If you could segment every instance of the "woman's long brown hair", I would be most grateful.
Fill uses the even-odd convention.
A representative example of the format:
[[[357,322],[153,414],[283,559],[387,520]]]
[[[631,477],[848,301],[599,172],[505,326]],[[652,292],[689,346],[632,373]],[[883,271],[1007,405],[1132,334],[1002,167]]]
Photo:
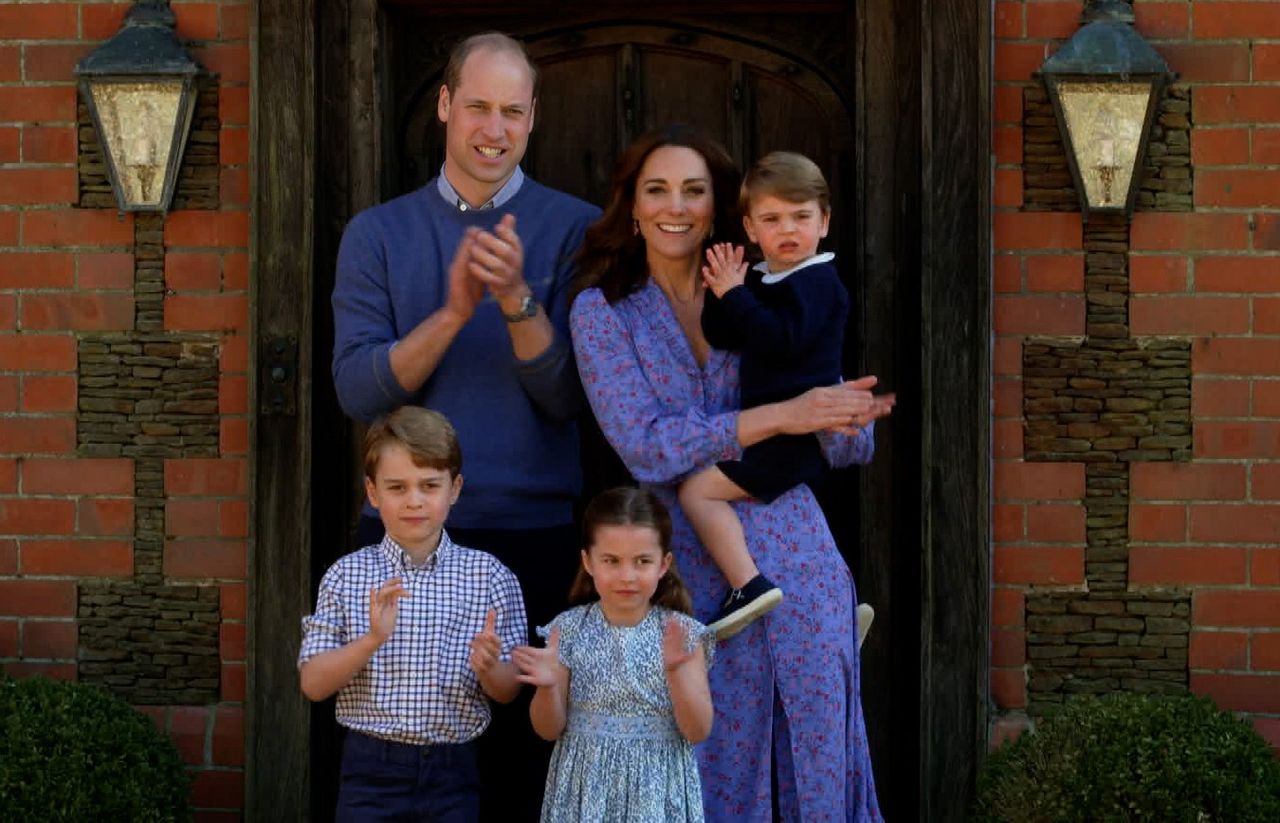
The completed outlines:
[[[594,541],[596,532],[602,526],[638,526],[650,528],[657,532],[663,557],[671,554],[672,521],[666,507],[649,491],[633,487],[617,487],[598,494],[586,508],[583,518],[583,551],[589,552]],[[660,579],[650,603],[687,614],[692,614],[691,597],[678,572],[673,558],[668,570]],[[595,601],[600,598],[593,581],[581,563],[569,594],[569,602],[576,605]]]
[[[577,273],[570,289],[570,303],[581,291],[598,286],[611,305],[642,287],[647,277],[644,238],[634,233],[633,214],[637,179],[649,155],[658,148],[673,146],[690,148],[702,156],[710,172],[714,204],[713,235],[716,242],[742,243],[743,232],[738,207],[741,175],[729,155],[721,145],[694,127],[684,124],[676,124],[641,135],[627,148],[617,163],[609,202],[601,218],[587,230],[577,261]]]

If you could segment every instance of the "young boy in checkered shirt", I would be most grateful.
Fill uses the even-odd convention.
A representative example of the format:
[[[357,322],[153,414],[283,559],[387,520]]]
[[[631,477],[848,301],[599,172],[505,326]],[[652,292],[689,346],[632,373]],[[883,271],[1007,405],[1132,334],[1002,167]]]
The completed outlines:
[[[336,817],[339,821],[402,816],[409,819],[473,821],[478,817],[479,787],[474,743],[490,722],[489,699],[509,703],[521,688],[509,656],[512,649],[529,641],[522,594],[514,574],[491,555],[454,544],[442,527],[462,488],[461,455],[454,429],[441,414],[418,407],[404,407],[371,425],[365,439],[366,491],[386,529],[384,540],[340,558],[322,577],[315,613],[302,621],[304,634],[298,660],[302,691],[315,702],[337,693],[336,717],[346,730]]]

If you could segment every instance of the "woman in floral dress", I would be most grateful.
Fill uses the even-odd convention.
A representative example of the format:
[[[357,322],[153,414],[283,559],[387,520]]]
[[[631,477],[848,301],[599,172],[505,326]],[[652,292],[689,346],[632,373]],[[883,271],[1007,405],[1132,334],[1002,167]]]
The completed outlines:
[[[739,411],[737,355],[710,349],[700,329],[703,251],[710,238],[734,242],[742,232],[736,209],[739,176],[722,148],[685,126],[641,136],[620,160],[610,204],[584,243],[571,319],[574,346],[583,383],[601,429],[633,475],[664,502],[673,515],[673,553],[694,599],[694,615],[704,620],[714,614],[726,584],[679,507],[676,490],[682,478],[716,461],[736,457],[744,447],[774,434],[845,431],[823,435],[827,458],[836,466],[867,462],[873,454],[874,419],[888,412],[888,405],[871,394],[874,377],[814,390],[790,401]],[[711,737],[697,748],[707,821],[763,821],[777,813],[782,821],[880,821],[859,696],[859,665],[854,630],[855,597],[852,578],[810,489],[801,485],[767,505],[751,502],[734,504],[760,570],[788,593],[783,605],[719,648],[710,679],[716,714]],[[770,769],[776,769],[776,798]]]

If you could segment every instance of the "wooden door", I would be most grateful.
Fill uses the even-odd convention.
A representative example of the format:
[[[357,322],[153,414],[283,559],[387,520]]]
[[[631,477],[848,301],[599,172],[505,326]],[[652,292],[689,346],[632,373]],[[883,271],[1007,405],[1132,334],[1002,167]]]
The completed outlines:
[[[258,64],[254,300],[259,352],[274,337],[298,341],[297,415],[258,411],[254,446],[255,520],[251,565],[248,795],[253,819],[323,819],[332,809],[331,709],[310,710],[296,690],[297,617],[310,611],[320,573],[341,553],[356,504],[352,432],[337,406],[329,374],[333,265],[342,228],[355,212],[416,186],[436,172],[441,154],[433,103],[448,49],[460,36],[490,28],[511,32],[527,42],[546,80],[525,169],[543,182],[600,202],[617,152],[644,128],[681,118],[718,134],[740,163],[772,148],[795,148],[823,164],[835,192],[832,246],[843,258],[855,303],[846,361],[850,373],[875,373],[905,401],[878,438],[879,457],[868,471],[839,475],[822,497],[833,530],[878,618],[864,656],[863,698],[882,803],[890,819],[962,820],[985,739],[988,443],[989,7],[938,0],[805,0],[801,2],[626,0],[323,0],[260,0]]]
[[[804,152],[824,169],[832,191],[832,225],[825,247],[837,253],[854,304],[846,337],[846,373],[867,374],[865,293],[871,285],[857,265],[859,206],[855,193],[854,115],[853,15],[837,3],[805,16],[753,12],[715,17],[629,14],[626,20],[595,19],[588,11],[548,26],[547,15],[504,15],[480,18],[438,14],[429,3],[382,7],[376,25],[356,14],[346,18],[348,38],[376,37],[384,63],[367,68],[368,54],[357,48],[346,65],[333,61],[335,78],[347,73],[346,93],[349,122],[382,123],[376,135],[322,131],[321,161],[331,163],[329,208],[320,220],[331,228],[319,243],[335,250],[341,227],[356,210],[418,188],[440,172],[445,142],[436,104],[449,49],[461,36],[492,29],[510,32],[524,41],[541,74],[537,119],[522,168],[536,180],[603,206],[616,159],[635,136],[676,121],[695,124],[723,143],[741,168],[770,150]],[[880,524],[864,524],[860,515],[859,469],[836,471],[819,492],[838,544],[859,583],[860,598],[876,603],[880,616],[876,630],[885,634],[891,625],[887,585],[889,573],[887,526],[888,513],[878,512]],[[907,811],[898,800],[914,793],[916,749],[911,738],[890,739],[890,643],[867,646],[866,665],[881,675],[867,679],[865,703],[886,709],[866,716],[885,809]],[[334,449],[333,443],[354,441],[353,431],[328,398],[326,364],[316,361],[316,459],[324,452],[328,467],[317,466],[317,476],[356,478],[352,448]],[[585,498],[626,475],[589,417],[584,422]],[[354,521],[359,485],[353,478],[345,495],[315,486],[325,503],[313,506],[316,534],[344,534]],[[336,739],[325,704],[313,712],[313,774],[335,774]],[[311,559],[315,578],[349,547],[344,540],[316,544]],[[313,780],[313,810],[321,817],[332,798],[332,781]],[[317,350],[329,339],[328,307],[316,301]],[[898,665],[892,676],[912,682],[916,670]],[[871,552],[860,552],[863,531],[877,536]],[[371,69],[384,71],[380,81],[353,75]],[[882,377],[894,367],[883,359],[872,365]],[[367,0],[351,0],[352,9],[376,10]],[[902,612],[915,616],[919,605],[905,602]],[[362,159],[373,174],[358,174]],[[321,279],[319,297],[332,288]],[[317,274],[322,279],[330,269],[322,264]],[[917,629],[903,624],[908,639]]]

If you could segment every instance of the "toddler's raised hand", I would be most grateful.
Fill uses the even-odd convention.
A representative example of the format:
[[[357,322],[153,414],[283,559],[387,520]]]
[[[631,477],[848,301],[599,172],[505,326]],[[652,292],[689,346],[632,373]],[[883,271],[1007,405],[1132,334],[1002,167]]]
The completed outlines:
[[[694,657],[694,651],[689,648],[687,628],[674,617],[669,616],[665,622],[662,644],[664,667],[669,672],[678,669]]]
[[[702,266],[703,283],[718,297],[722,297],[729,290],[744,283],[748,267],[744,260],[745,252],[743,246],[734,246],[728,243],[717,243],[706,250],[707,265]]]
[[[469,664],[472,670],[479,676],[487,673],[500,662],[501,650],[501,642],[496,632],[496,609],[488,609],[483,630],[471,639]]]
[[[399,577],[393,577],[379,587],[374,587],[370,594],[370,632],[381,644],[394,632],[398,614],[398,602],[400,598],[410,596],[409,592],[405,590]]]
[[[541,649],[529,646],[519,646],[512,651],[512,660],[520,672],[517,677],[518,681],[536,686],[553,686],[557,684],[560,671],[565,667],[559,661],[558,651],[559,639],[559,627],[554,627],[547,642],[547,646]]]

